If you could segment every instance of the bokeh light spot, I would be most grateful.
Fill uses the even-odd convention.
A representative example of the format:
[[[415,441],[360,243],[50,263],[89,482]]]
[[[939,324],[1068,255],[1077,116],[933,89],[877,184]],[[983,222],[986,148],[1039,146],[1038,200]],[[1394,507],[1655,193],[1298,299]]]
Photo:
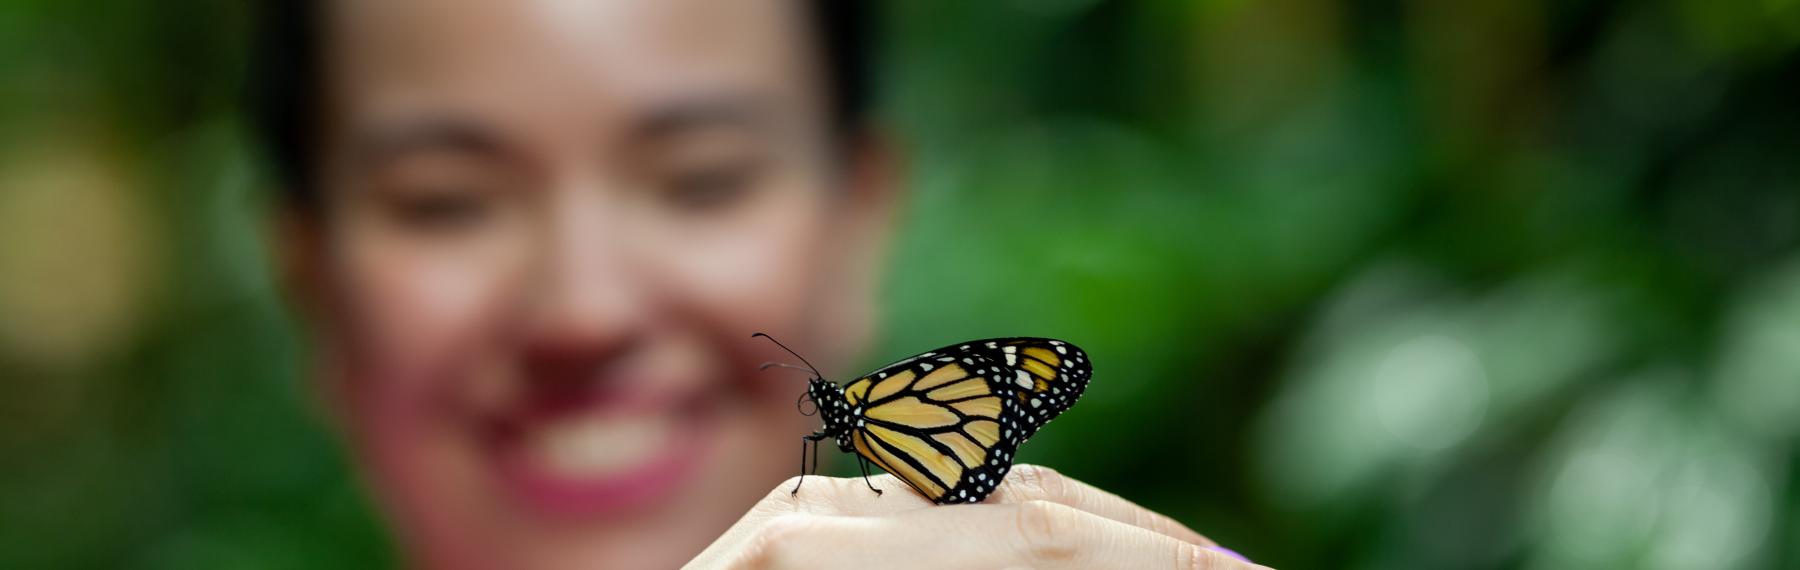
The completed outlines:
[[[1715,382],[1711,384],[1716,399],[1728,417],[1766,436],[1782,438],[1800,434],[1800,262],[1785,269],[1744,299],[1727,325]]]
[[[140,315],[158,263],[153,219],[126,167],[89,143],[53,140],[0,158],[0,228],[0,286],[0,350],[41,366],[63,369],[91,359],[124,339]]]
[[[1406,341],[1394,347],[1379,364],[1371,381],[1369,394],[1378,419],[1390,436],[1406,444],[1428,450],[1444,449],[1462,441],[1478,428],[1485,414],[1489,396],[1487,378],[1478,355],[1464,343],[1450,336],[1428,335]]]

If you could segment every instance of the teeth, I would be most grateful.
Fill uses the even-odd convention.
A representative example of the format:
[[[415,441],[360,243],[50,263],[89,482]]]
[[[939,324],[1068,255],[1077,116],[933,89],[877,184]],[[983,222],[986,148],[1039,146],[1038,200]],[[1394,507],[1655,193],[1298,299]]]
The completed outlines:
[[[605,476],[633,468],[647,460],[666,443],[672,430],[673,423],[665,416],[642,416],[630,418],[591,417],[571,418],[540,427],[529,437],[528,448],[536,460],[552,474],[571,477]]]

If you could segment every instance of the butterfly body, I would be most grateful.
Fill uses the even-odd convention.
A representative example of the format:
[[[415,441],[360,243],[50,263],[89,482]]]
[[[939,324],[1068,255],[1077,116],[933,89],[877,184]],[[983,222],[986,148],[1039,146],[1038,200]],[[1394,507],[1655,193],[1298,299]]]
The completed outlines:
[[[980,340],[943,347],[889,365],[841,386],[817,377],[810,382],[807,393],[823,418],[824,428],[806,438],[810,441],[833,439],[840,448],[895,475],[936,504],[976,503],[990,494],[1009,471],[1018,446],[1080,398],[1092,374],[1085,352],[1068,343],[1052,339],[1017,337]]]

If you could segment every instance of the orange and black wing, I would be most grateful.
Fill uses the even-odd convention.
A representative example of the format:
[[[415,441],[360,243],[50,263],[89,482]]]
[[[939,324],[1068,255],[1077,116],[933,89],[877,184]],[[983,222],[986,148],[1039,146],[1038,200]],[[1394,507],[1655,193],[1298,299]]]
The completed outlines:
[[[903,480],[934,503],[978,502],[991,493],[1010,468],[1015,450],[1038,429],[1075,402],[1092,372],[1084,354],[1070,344],[1046,339],[1013,338],[975,341],[928,352],[883,368],[846,386],[846,399],[858,412],[850,438],[857,453]]]
[[[1074,345],[1059,340],[1038,338],[1004,338],[966,343],[958,346],[996,362],[999,374],[1022,411],[1020,428],[1026,438],[1072,406],[1084,392],[1092,374],[1092,368],[1085,352]]]

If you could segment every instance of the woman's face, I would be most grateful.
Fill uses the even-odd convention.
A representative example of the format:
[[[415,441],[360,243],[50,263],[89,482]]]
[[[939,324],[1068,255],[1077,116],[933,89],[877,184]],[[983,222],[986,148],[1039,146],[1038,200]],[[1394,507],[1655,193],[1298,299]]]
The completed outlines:
[[[805,384],[791,373],[757,373],[757,364],[785,356],[749,335],[767,331],[820,362],[843,362],[866,332],[869,287],[887,202],[870,152],[837,153],[803,4],[785,1],[384,0],[334,3],[326,25],[320,215],[301,217],[289,248],[313,321],[322,384],[414,562],[435,567],[669,567],[696,553],[775,483],[797,471],[798,436],[810,428],[792,405]]]

